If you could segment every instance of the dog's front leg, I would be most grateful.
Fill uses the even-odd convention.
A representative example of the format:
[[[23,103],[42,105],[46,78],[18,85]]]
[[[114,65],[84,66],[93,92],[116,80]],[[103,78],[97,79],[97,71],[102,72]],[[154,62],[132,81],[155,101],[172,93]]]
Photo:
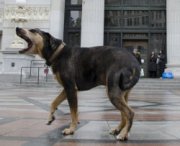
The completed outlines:
[[[78,122],[78,109],[77,105],[78,107],[77,98],[77,89],[76,91],[75,86],[72,86],[69,88],[64,89],[66,90],[67,99],[70,107],[71,117],[72,120],[69,128],[64,129],[62,133],[65,135],[68,135],[73,134],[77,126]]]
[[[66,94],[64,90],[54,99],[55,100],[51,103],[51,107],[48,121],[47,125],[50,125],[55,119],[54,113],[57,108],[58,105],[66,99]]]

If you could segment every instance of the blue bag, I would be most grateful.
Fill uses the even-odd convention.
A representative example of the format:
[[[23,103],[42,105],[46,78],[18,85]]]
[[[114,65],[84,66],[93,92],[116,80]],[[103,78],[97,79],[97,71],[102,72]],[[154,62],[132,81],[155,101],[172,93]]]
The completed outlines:
[[[162,78],[165,79],[173,79],[174,77],[172,72],[165,72],[162,74]]]

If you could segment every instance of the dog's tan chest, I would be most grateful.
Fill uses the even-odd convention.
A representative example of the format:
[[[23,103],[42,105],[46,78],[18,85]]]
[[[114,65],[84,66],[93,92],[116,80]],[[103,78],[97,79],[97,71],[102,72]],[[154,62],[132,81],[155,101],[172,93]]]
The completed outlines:
[[[61,77],[59,73],[55,73],[54,77],[58,82],[58,83],[62,85],[62,82]]]

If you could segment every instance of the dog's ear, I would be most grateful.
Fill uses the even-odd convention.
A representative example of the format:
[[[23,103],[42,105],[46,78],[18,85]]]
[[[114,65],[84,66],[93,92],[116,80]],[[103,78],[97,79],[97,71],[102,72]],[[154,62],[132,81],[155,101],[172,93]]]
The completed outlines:
[[[46,32],[44,32],[44,35],[46,39],[46,41],[48,41],[50,45],[54,43],[54,39],[55,39],[50,33]]]
[[[52,36],[47,32],[44,32],[46,39],[50,40]]]
[[[45,39],[45,43],[49,43],[45,46],[51,47],[50,48],[54,48],[50,46],[52,46],[55,41],[54,42],[55,39],[50,33],[46,32],[44,32]]]
[[[51,35],[50,42],[51,46],[55,44],[56,44],[56,39],[52,36]]]
[[[57,48],[57,47],[63,42],[50,35],[50,45],[53,50]]]
[[[47,44],[45,46],[50,49],[53,50],[57,48],[62,42],[61,40],[57,39],[51,35],[51,34],[47,32],[43,32],[44,35],[42,36],[45,36],[45,42],[43,43]]]

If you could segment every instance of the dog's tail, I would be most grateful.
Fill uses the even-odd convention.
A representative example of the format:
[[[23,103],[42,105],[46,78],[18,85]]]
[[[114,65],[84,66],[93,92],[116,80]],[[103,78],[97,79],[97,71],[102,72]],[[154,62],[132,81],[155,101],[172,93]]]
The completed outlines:
[[[121,90],[126,90],[132,88],[138,81],[140,77],[140,69],[139,67],[136,67],[132,68],[124,68],[120,70],[119,75],[119,86]]]

